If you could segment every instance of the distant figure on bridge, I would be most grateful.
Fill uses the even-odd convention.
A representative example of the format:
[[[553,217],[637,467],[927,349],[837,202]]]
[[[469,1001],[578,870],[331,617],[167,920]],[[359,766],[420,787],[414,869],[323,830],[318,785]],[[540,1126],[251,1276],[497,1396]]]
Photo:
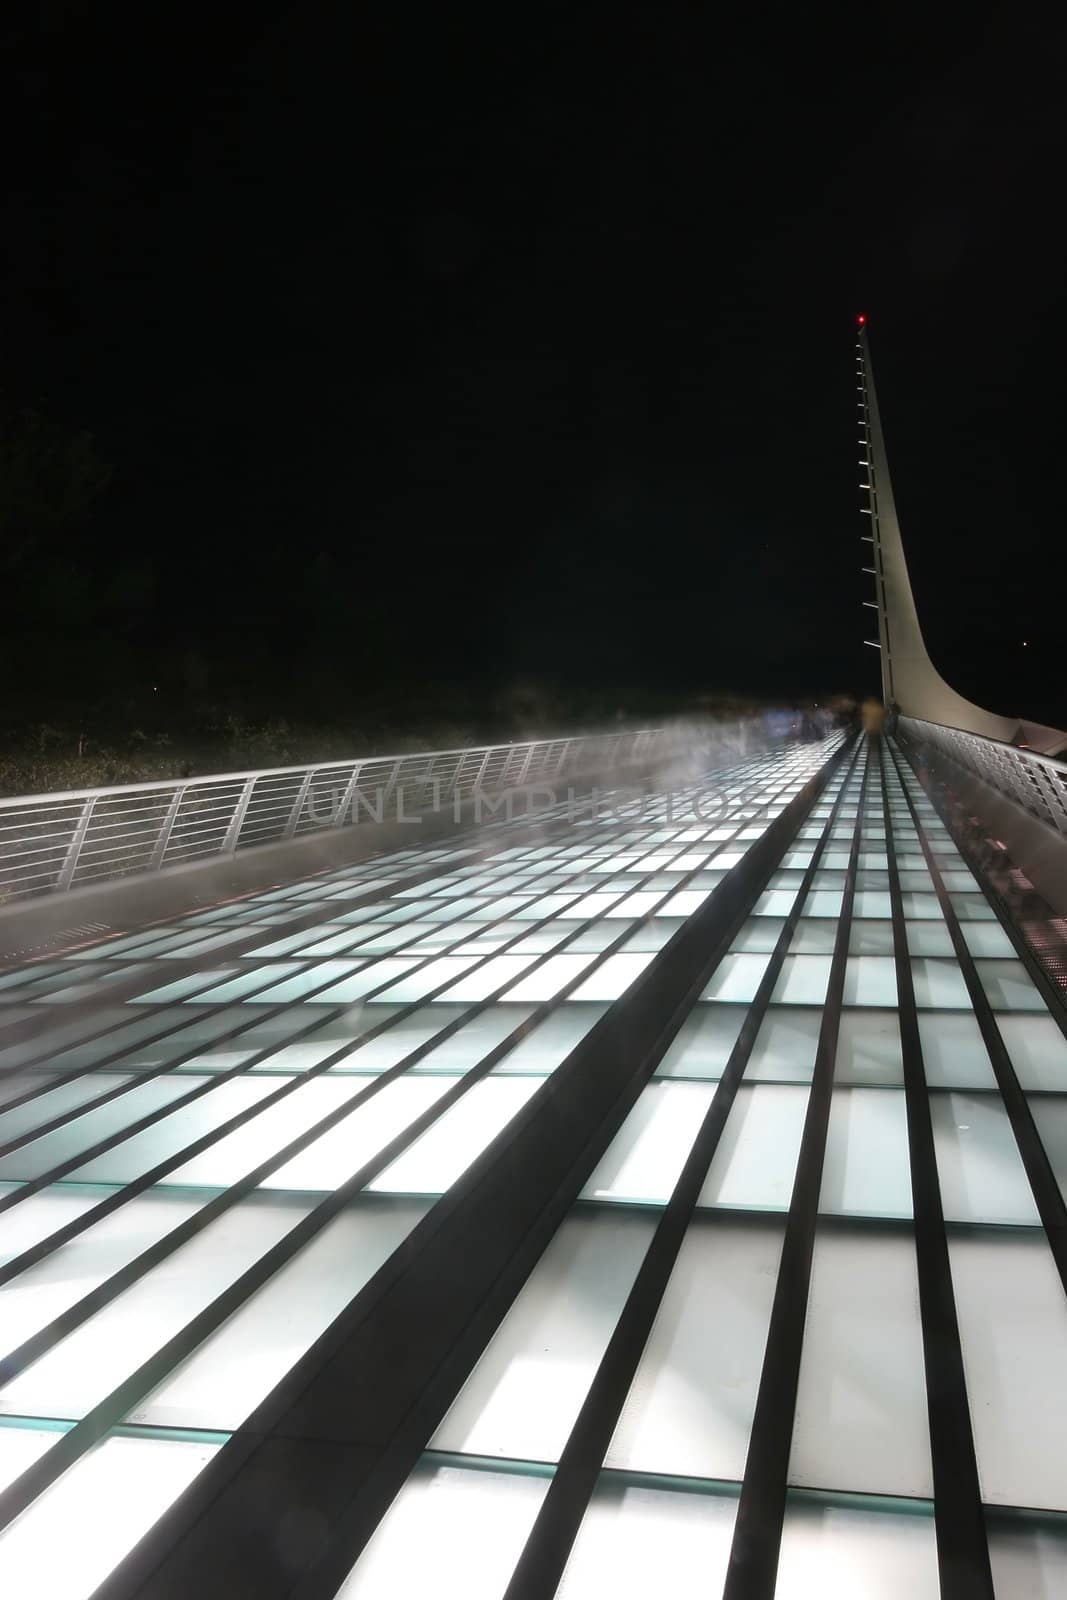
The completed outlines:
[[[868,697],[863,703],[861,709],[862,725],[864,733],[873,734],[880,734],[883,730],[886,714],[884,705],[873,697]]]

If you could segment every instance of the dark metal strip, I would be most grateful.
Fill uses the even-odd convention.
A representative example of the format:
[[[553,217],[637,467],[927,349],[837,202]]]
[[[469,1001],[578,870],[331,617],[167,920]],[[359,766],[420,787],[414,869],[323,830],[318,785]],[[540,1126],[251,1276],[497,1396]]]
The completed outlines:
[[[889,868],[892,925],[907,1116],[916,1259],[925,1372],[941,1600],[993,1600],[993,1586],[954,1295],[910,959],[885,766],[885,753],[880,740],[878,749]]]
[[[773,1600],[787,1493],[787,1480],[811,1269],[838,1038],[869,769],[868,744],[857,811],[810,1092],[783,1245],[751,1435],[722,1600]]]

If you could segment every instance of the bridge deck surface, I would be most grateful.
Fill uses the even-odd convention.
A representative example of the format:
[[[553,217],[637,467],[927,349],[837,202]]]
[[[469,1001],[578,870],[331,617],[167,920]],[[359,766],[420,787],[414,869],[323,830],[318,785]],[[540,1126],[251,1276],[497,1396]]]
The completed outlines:
[[[832,741],[769,751],[597,816],[565,809],[390,852],[0,974],[0,1582],[11,1595],[290,1595],[499,1597],[553,1593],[564,1565],[567,1600],[644,1594],[1014,1596],[1035,1578],[1065,1587],[1067,1369],[1067,1047],[1061,1006],[973,873],[909,768],[889,743]],[[380,1362],[354,1418],[314,1399],[324,1373],[370,1328]],[[503,1259],[524,1263],[491,1312],[491,1228],[473,1208],[491,1192]],[[282,1440],[289,1452],[280,1482],[241,1502],[241,1485]],[[412,1328],[401,1355],[387,1306],[405,1282]],[[546,1150],[576,1140],[556,1182]],[[544,1184],[527,1219],[509,1196]]]

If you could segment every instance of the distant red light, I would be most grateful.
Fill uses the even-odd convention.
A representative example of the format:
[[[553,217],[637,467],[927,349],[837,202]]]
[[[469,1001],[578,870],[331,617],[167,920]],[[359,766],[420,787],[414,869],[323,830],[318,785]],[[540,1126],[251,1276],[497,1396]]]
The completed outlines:
[[[861,314],[862,315],[858,315],[857,320],[858,325],[862,326],[866,324],[866,316]]]

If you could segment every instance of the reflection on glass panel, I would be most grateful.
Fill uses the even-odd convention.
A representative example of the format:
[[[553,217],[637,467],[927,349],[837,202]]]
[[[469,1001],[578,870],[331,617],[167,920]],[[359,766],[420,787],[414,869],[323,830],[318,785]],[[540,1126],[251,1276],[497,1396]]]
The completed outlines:
[[[341,1186],[454,1086],[453,1075],[409,1074],[392,1080],[353,1109],[349,1114],[261,1182],[260,1188],[302,1191],[330,1191]]]
[[[134,1423],[173,1427],[235,1430],[350,1301],[426,1213],[427,1202],[386,1199],[360,1202],[339,1214],[159,1386],[126,1420]]]
[[[995,1593],[999,1600],[1014,1600],[1019,1597],[1048,1600],[1067,1593],[1067,1517],[1013,1510],[987,1512],[986,1523]]]
[[[907,946],[910,955],[914,957],[952,957],[955,951],[947,924],[943,920],[912,920],[906,924]]]
[[[0,1389],[0,1410],[3,1414],[79,1418],[174,1334],[305,1216],[310,1203],[257,1196],[237,1203],[129,1287]],[[91,1235],[71,1247],[74,1253],[83,1243],[91,1256]]]
[[[788,1208],[809,1096],[808,1087],[746,1083],[741,1085],[728,1117],[699,1197],[698,1205],[780,1210]]]
[[[1062,1193],[1067,1193],[1067,1115],[1067,1097],[1056,1095],[1035,1095],[1030,1097],[1029,1103],[1032,1114],[1051,1166]]]
[[[582,1003],[574,1002],[553,1011],[512,1047],[493,1069],[494,1073],[526,1073],[545,1075],[555,1070],[566,1058],[607,1010],[606,1003]],[[507,1010],[509,1016],[522,1018],[522,1008],[510,1005]]]
[[[677,1083],[666,1080],[647,1084],[581,1192],[586,1199],[665,1204],[673,1190],[716,1089],[713,1083]]]
[[[210,1195],[183,1195],[180,1191],[156,1189],[128,1201],[51,1255],[25,1269],[0,1288],[0,1315],[5,1351],[14,1349],[202,1208]],[[24,1200],[3,1218],[4,1253],[14,1255],[74,1216],[107,1197],[107,1191],[88,1190],[80,1204],[64,1201],[73,1186],[61,1185]]]
[[[994,1010],[1046,1013],[1047,1008],[1041,995],[1021,961],[1002,959],[991,960],[979,959],[974,964],[990,1004]],[[996,931],[1003,932],[997,924]]]
[[[433,1596],[433,1600],[500,1600],[527,1538],[548,1487],[547,1477],[465,1469],[437,1464],[430,1458],[416,1467],[396,1497],[337,1594],[336,1600],[408,1600],[419,1595]]]
[[[897,1001],[897,992],[895,960],[890,956],[862,955],[848,957],[844,981],[843,1002],[846,1006],[893,1007]]]
[[[1019,1081],[1024,1089],[1067,1092],[1067,1039],[1050,1016],[1004,1016],[997,1018],[997,1025],[1006,1046]]]
[[[825,999],[831,965],[830,955],[812,955],[791,953],[785,957],[772,996],[772,1004],[822,1005]]]
[[[912,958],[911,963],[915,1002],[919,1009],[971,1009],[971,1003],[963,974],[956,961],[938,958]]]
[[[968,922],[960,926],[966,944],[973,957],[1015,957],[1016,951],[1005,929],[997,923],[975,922]]]
[[[822,1022],[822,1012],[814,1008],[776,1006],[769,1008],[760,1026],[745,1072],[746,1081],[811,1081]]]
[[[882,920],[855,918],[851,924],[849,938],[849,953],[854,956],[865,955],[892,955],[894,950],[893,931],[891,922]]]
[[[739,1481],[743,1475],[781,1249],[783,1225],[778,1219],[733,1218],[703,1213],[691,1222],[604,1464],[623,1469]]]
[[[594,952],[580,953],[562,953],[550,956],[532,972],[515,983],[503,998],[508,1002],[543,1002],[553,998],[568,985],[574,982],[597,959]]]
[[[491,1076],[475,1084],[424,1133],[368,1186],[375,1192],[439,1194],[449,1187],[542,1086],[541,1078]]]
[[[650,1215],[619,1212],[610,1215],[572,1213],[561,1225],[431,1441],[432,1449],[536,1461],[555,1461],[559,1458],[649,1244],[656,1224]]]
[[[745,1007],[727,1004],[705,1003],[694,1007],[673,1040],[657,1070],[659,1076],[686,1076],[716,1078],[720,1077],[745,1019]]]
[[[931,1112],[944,1213],[948,1221],[1037,1224],[1039,1217],[1008,1117],[1000,1100],[992,1095],[952,1093],[931,1095]]]
[[[581,1001],[608,1001],[616,999],[625,992],[652,960],[652,953],[620,953],[609,956],[573,993],[573,999]]]
[[[919,1014],[918,1023],[927,1084],[935,1087],[993,1089],[996,1081],[978,1023],[971,1012],[957,1014],[928,1012]]]
[[[912,1207],[905,1098],[901,1090],[839,1087],[833,1090],[819,1208],[823,1213],[875,1217],[911,1217]]]
[[[721,1592],[728,1562],[738,1500],[731,1494],[694,1492],[629,1485],[608,1473],[602,1474],[585,1513],[558,1591],[561,1600],[649,1600],[653,1595],[670,1596],[672,1600],[703,1600]]]
[[[412,1070],[419,1073],[445,1073],[453,1075],[465,1073],[480,1062],[515,1033],[533,1010],[532,1006],[509,1006],[494,1004],[474,1012],[460,1028],[436,1044],[413,1065]],[[435,1013],[438,1009],[436,1005],[428,1009]]]
[[[911,1233],[821,1225],[816,1234],[789,1472],[789,1482],[803,1486],[846,1489],[853,1492],[914,1497],[932,1496],[933,1491],[914,1239]]]
[[[702,992],[701,999],[724,1002],[751,1001],[755,995],[770,958],[766,953],[735,953],[731,952],[724,955]]]
[[[865,1008],[860,1010],[844,1010],[840,1015],[835,1067],[835,1082],[839,1084],[891,1084],[903,1082],[903,1060],[897,1012]]]
[[[27,1180],[38,1176],[59,1163],[119,1131],[129,1123],[162,1107],[205,1082],[206,1078],[191,1076],[165,1076],[137,1085],[110,1102],[85,1112],[59,1127],[0,1158],[0,1178]],[[17,1130],[18,1119],[31,1126],[35,1120],[32,1109],[54,1101],[51,1095],[42,1100],[34,1101],[8,1114],[14,1124],[4,1130],[6,1137],[15,1137]],[[101,1091],[122,1079],[111,1077],[89,1081],[98,1083]],[[56,1114],[58,1107],[53,1106],[52,1114]],[[252,1090],[251,1100],[258,1098]]]
[[[993,1230],[949,1236],[950,1258],[983,1500],[990,1503],[1067,1511],[1067,1482],[1063,1462],[1063,1441],[1067,1434],[1067,1387],[1063,1380],[1063,1352],[1067,1344],[1067,1300],[1043,1233],[1005,1235]]]
[[[10,1596],[33,1596],[35,1600],[85,1600],[201,1471],[219,1448],[218,1444],[115,1436],[105,1439],[57,1479],[32,1505],[0,1534],[0,1587]]]
[[[824,1496],[792,1493],[787,1502],[774,1600],[869,1600],[938,1600],[940,1593],[933,1518],[926,1507],[903,1504],[898,1508],[850,1504]]]
[[[0,1493],[4,1490],[26,1470],[42,1457],[61,1436],[60,1431],[0,1423]]]

